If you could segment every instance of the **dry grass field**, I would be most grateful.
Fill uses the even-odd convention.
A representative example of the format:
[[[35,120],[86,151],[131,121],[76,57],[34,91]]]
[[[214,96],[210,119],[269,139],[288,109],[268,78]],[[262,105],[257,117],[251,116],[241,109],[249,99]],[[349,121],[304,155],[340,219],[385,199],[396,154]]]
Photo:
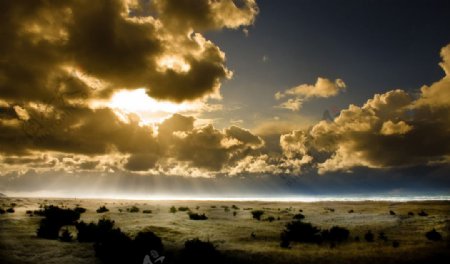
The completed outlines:
[[[56,205],[60,207],[73,208],[78,205],[87,209],[81,216],[80,222],[95,222],[103,218],[114,220],[117,227],[132,238],[140,231],[152,231],[161,238],[165,249],[161,254],[165,256],[164,263],[183,263],[178,254],[187,240],[195,238],[213,243],[219,251],[223,263],[422,263],[447,262],[449,255],[450,202],[441,201],[389,202],[279,202],[197,201],[143,201],[121,200],[67,199],[1,198],[0,208],[6,209],[14,206],[15,213],[5,213],[0,215],[0,263],[102,263],[96,258],[92,243],[68,242],[38,238],[36,231],[43,216],[27,215],[26,210],[38,210],[40,205]],[[347,241],[334,245],[326,243],[318,244],[292,242],[289,249],[280,247],[280,234],[299,211],[306,217],[301,221],[310,223],[322,229],[326,229],[336,226],[345,227],[351,232]],[[207,215],[208,219],[200,221],[190,220],[187,211],[179,211],[179,207],[188,207],[189,211]],[[434,228],[444,237],[441,241],[429,241],[424,234]],[[252,218],[251,210],[264,210],[260,221]],[[370,243],[365,240],[364,236],[369,229],[375,236],[375,241]],[[104,213],[95,212],[102,205],[110,210]],[[69,230],[76,239],[77,229],[70,225]],[[139,212],[128,212],[132,206],[139,208]],[[387,239],[379,239],[379,232],[384,232]],[[169,212],[172,206],[178,209],[176,213]],[[428,216],[419,216],[420,211],[425,211]],[[398,247],[393,246],[394,241],[398,242]],[[267,221],[272,216],[273,221]],[[411,211],[415,215],[408,215]],[[199,262],[202,256],[198,256]]]

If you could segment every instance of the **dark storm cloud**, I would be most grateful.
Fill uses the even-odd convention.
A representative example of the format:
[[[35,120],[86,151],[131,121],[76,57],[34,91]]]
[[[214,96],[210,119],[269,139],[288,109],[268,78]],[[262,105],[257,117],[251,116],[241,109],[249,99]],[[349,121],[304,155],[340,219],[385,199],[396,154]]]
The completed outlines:
[[[221,80],[231,77],[231,73],[225,66],[225,56],[218,47],[196,32],[205,29],[218,29],[252,24],[257,11],[256,4],[251,1],[237,8],[232,1],[201,1],[204,9],[196,10],[199,1],[183,1],[185,8],[183,12],[171,12],[174,3],[170,2],[166,4],[155,3],[158,8],[158,15],[154,12],[133,12],[133,10],[152,8],[142,3],[116,0],[110,1],[39,1],[1,1],[0,6],[2,10],[0,32],[3,40],[0,44],[0,84],[1,98],[11,101],[46,101],[56,91],[63,91],[69,96],[86,99],[110,96],[115,90],[124,88],[133,89],[145,87],[149,95],[155,98],[170,100],[178,102],[196,99],[211,95],[218,96]],[[186,14],[193,14],[186,17],[208,17],[203,23],[183,23],[191,33],[179,32],[169,25],[173,21],[184,21]],[[93,84],[85,81],[80,74],[88,76],[92,79],[103,84],[100,89],[87,89]],[[245,15],[245,19],[229,20]]]

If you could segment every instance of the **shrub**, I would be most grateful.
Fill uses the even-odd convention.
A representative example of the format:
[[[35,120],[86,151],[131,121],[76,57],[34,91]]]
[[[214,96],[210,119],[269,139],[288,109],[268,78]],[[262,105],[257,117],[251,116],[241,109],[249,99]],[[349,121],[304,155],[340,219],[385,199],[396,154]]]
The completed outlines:
[[[136,213],[140,211],[140,209],[138,207],[134,206],[130,207],[132,208],[127,208],[127,211],[131,213]]]
[[[294,221],[287,224],[285,230],[281,233],[282,240],[301,242],[309,243],[313,243],[320,242],[321,238],[320,229],[316,227],[309,223],[305,223],[300,221]]]
[[[190,210],[189,207],[180,207],[179,206],[178,211],[189,211]]]
[[[235,210],[233,213],[233,216],[236,216],[237,214],[237,212]]]
[[[142,212],[145,214],[151,214],[152,212],[152,210],[143,210]]]
[[[251,213],[253,218],[259,220],[257,221],[261,220],[261,217],[264,213],[264,211],[260,210],[253,210]]]
[[[428,240],[434,241],[438,241],[442,240],[442,237],[440,233],[438,232],[433,228],[433,229],[425,234],[425,236],[426,236]]]
[[[293,219],[297,220],[301,220],[305,218],[305,216],[303,214],[299,213],[300,214],[295,214],[293,217]]]
[[[408,216],[414,216],[414,213],[412,212],[408,212]]]
[[[177,211],[177,209],[173,206],[172,206],[169,211],[171,213],[176,213]]]
[[[2,208],[0,208],[0,214],[4,214],[7,212]]]
[[[208,218],[205,214],[201,214],[201,215],[197,213],[188,213],[190,219],[193,220],[207,220]]]
[[[12,208],[9,208],[5,211],[8,213],[14,213],[15,212],[14,208],[10,207]]]
[[[220,261],[220,253],[212,243],[208,241],[201,241],[200,239],[196,238],[197,239],[187,240],[185,243],[184,249],[181,251],[183,261],[187,263],[217,263],[217,261]]]
[[[73,237],[72,236],[69,230],[68,229],[67,227],[66,229],[64,229],[60,237],[58,238],[63,242],[71,242]]]
[[[394,211],[390,210],[389,214],[390,212],[390,215],[396,215],[396,213]]]
[[[342,227],[336,226],[335,226],[330,229],[331,230],[326,230],[322,231],[322,239],[326,241],[335,242],[342,242],[347,240],[349,236],[350,233],[348,229]]]
[[[100,219],[97,224],[91,223],[87,224],[82,221],[76,224],[76,227],[78,231],[77,240],[80,242],[94,242],[99,240],[112,230],[113,230],[115,222],[111,220],[107,219]]]
[[[354,210],[352,209],[347,212],[349,213],[354,213]]]
[[[106,206],[102,206],[100,207],[95,211],[98,213],[102,213],[110,211],[108,210],[110,209],[106,208]]]
[[[26,210],[26,214],[32,216],[33,215],[33,211],[31,210]]]
[[[213,206],[210,207],[213,209],[217,208],[217,207],[213,205]]]
[[[76,221],[80,218],[80,213],[70,209],[63,209],[56,206],[51,205],[49,206],[45,206],[43,210],[38,210],[37,214],[46,217],[40,221],[40,225],[37,231],[37,236],[42,238],[53,239],[57,239],[59,235],[59,231],[62,226],[67,225],[74,225]]]
[[[163,245],[160,237],[159,237],[149,230],[145,232],[139,232],[135,238],[132,242],[133,253],[132,257],[136,260],[131,263],[141,263],[146,255],[153,256],[152,251],[155,251],[159,253],[163,252]]]
[[[388,237],[386,236],[384,232],[379,232],[378,237],[378,239],[383,241],[386,242],[388,241]]]
[[[428,216],[428,214],[422,210],[420,213],[417,214],[420,216]]]
[[[88,210],[86,208],[80,207],[78,206],[74,208],[74,211],[77,212],[81,214],[86,212]]]
[[[373,233],[369,230],[369,232],[368,230],[364,237],[367,242],[372,242],[374,241],[374,237]]]
[[[394,248],[398,248],[400,245],[399,241],[394,241],[393,240],[392,245]]]
[[[104,263],[129,263],[131,258],[133,257],[132,244],[132,240],[125,234],[119,229],[112,229],[99,237],[98,237],[94,244],[95,255]]]
[[[272,222],[276,219],[275,218],[274,216],[268,216],[266,219],[267,221]]]
[[[230,206],[232,207],[232,209],[236,210],[240,210],[238,209],[240,208],[235,205]]]

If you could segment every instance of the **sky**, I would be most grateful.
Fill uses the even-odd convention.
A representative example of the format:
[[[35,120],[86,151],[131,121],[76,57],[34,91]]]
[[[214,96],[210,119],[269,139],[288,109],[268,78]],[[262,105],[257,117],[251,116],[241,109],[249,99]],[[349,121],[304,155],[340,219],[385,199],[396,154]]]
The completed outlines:
[[[450,195],[450,44],[449,1],[360,0],[356,1],[184,0],[43,1],[1,1],[0,50],[0,192],[11,195],[90,197],[280,197],[336,195],[347,196]]]

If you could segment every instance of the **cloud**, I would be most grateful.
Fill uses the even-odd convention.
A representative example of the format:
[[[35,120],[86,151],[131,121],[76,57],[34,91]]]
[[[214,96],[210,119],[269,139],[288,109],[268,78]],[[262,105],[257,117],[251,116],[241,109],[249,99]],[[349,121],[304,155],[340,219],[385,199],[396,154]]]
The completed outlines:
[[[312,98],[325,98],[335,96],[346,88],[346,85],[343,80],[337,78],[334,82],[327,79],[319,77],[314,85],[304,84],[291,88],[283,92],[277,92],[274,97],[278,100],[282,99],[286,97],[293,97],[284,102],[277,106],[279,108],[290,109],[288,110],[296,111],[300,110],[304,102]]]
[[[447,163],[450,152],[450,110],[449,97],[450,86],[448,72],[445,77],[429,86],[422,87],[420,94],[415,97],[400,89],[389,91],[383,94],[377,94],[361,106],[351,105],[346,109],[342,110],[333,122],[322,121],[312,127],[306,136],[301,136],[285,142],[284,152],[290,157],[292,151],[297,150],[301,153],[305,153],[305,145],[312,154],[315,166],[320,174],[336,171],[350,171],[356,167],[366,167],[378,169],[396,168]],[[446,46],[442,50],[443,61],[441,65],[446,72],[448,64],[450,46]],[[292,137],[292,133],[287,135]]]
[[[20,1],[7,1],[0,4],[2,11],[0,33],[5,41],[0,42],[0,88],[3,99],[12,102],[22,101],[49,102],[55,93],[64,94],[64,98],[83,100],[109,97],[119,89],[135,89],[144,87],[150,97],[178,102],[214,96],[219,98],[221,81],[231,77],[232,73],[225,67],[225,54],[214,44],[199,33],[208,30],[218,30],[224,28],[236,28],[252,24],[258,12],[256,2],[249,0],[236,2],[230,1],[154,1],[153,5],[149,5],[142,1],[102,0],[94,2],[84,0],[59,2],[37,1],[27,3]]]

